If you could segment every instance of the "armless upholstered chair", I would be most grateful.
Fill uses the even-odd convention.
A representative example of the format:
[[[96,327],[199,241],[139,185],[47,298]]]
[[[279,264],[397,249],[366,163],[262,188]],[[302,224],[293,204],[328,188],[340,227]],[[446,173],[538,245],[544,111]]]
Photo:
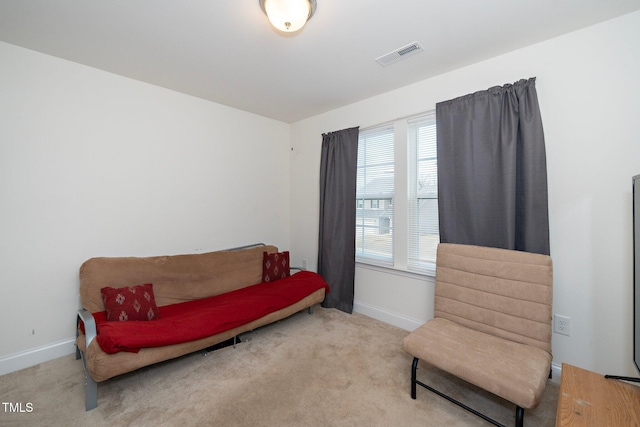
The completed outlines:
[[[511,402],[516,405],[516,427],[523,427],[524,409],[537,408],[551,372],[552,272],[552,261],[549,256],[510,250],[454,244],[440,244],[437,251],[434,317],[404,338],[404,350],[414,357],[412,366],[411,397],[416,399],[416,384],[426,388],[496,425],[500,423],[429,386],[417,378],[418,362],[422,361],[445,371]]]

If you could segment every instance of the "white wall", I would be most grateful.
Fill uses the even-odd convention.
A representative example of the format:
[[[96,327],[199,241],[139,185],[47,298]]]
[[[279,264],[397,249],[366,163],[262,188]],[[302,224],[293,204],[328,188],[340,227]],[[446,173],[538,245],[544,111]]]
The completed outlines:
[[[318,174],[322,133],[354,126],[366,127],[433,109],[436,103],[479,90],[535,76],[545,131],[548,167],[551,253],[554,261],[554,312],[572,318],[571,337],[553,334],[554,364],[566,362],[604,373],[638,375],[632,364],[632,290],[631,177],[640,172],[640,69],[640,11],[610,21],[338,109],[292,125],[291,246],[294,263],[308,258],[310,268],[315,268],[317,259]],[[356,271],[356,309],[401,326],[432,317],[432,280],[421,280],[360,268]],[[409,60],[393,66],[411,66]]]
[[[289,125],[0,42],[0,302],[0,374],[53,356],[72,353],[78,297],[78,268],[83,261],[94,256],[157,255],[208,251],[263,241],[286,249],[289,243]]]

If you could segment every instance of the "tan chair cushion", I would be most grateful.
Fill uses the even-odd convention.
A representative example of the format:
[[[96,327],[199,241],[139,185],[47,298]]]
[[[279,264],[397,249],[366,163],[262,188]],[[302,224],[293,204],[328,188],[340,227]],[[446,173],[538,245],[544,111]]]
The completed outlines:
[[[443,318],[433,318],[404,338],[404,348],[406,352],[434,366],[505,399],[525,409],[536,408],[540,402],[550,370],[551,355],[542,349],[506,340],[462,326]]]
[[[434,317],[442,317],[467,327],[509,340],[537,347],[551,353],[552,289],[552,261],[549,256],[512,250],[455,244],[440,244],[437,251]]]

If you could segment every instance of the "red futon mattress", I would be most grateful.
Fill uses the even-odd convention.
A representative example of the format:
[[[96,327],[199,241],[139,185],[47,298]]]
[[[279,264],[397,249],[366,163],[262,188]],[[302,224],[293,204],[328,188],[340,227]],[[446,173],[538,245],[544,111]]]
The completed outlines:
[[[106,321],[106,311],[94,313],[97,331],[97,341],[104,352],[111,354],[121,351],[136,352],[143,348],[171,345],[205,338],[245,324],[293,304],[324,287],[327,294],[330,287],[319,274],[308,271],[301,271],[291,276],[272,282],[258,284],[213,297],[159,307],[160,319],[148,321]]]

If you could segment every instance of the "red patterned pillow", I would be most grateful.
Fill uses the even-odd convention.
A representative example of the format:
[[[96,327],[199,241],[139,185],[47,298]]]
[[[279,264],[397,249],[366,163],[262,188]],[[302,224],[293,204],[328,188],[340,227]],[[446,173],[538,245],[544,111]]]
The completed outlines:
[[[146,321],[160,318],[159,311],[156,305],[152,284],[145,284],[143,285],[119,288],[105,287],[101,289],[102,296],[106,309],[107,321]]]
[[[267,252],[263,252],[263,269],[262,282],[270,282],[290,276],[289,251],[281,252],[269,254]]]

